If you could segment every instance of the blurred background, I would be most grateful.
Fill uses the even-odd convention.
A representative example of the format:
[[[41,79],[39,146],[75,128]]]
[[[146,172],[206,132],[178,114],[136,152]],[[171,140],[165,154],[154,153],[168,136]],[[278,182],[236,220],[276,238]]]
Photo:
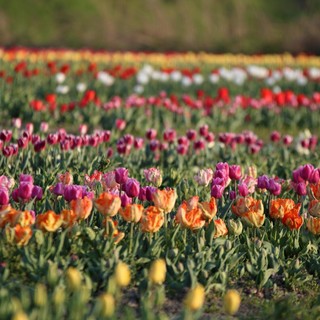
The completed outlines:
[[[61,47],[103,49],[107,50],[156,51],[198,51],[242,53],[272,53],[283,52],[320,54],[320,0],[79,0],[0,0],[0,46]]]

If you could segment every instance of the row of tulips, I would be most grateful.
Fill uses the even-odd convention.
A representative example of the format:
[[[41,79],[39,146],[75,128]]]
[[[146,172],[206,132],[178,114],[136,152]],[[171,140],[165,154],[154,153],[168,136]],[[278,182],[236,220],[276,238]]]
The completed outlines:
[[[7,66],[8,71],[0,70],[0,77],[4,78],[7,80],[19,74],[26,78],[41,76],[50,77],[54,76],[57,83],[62,83],[68,80],[68,77],[82,77],[86,75],[90,78],[92,76],[107,86],[113,85],[116,79],[126,80],[134,78],[138,84],[147,85],[150,81],[154,81],[180,83],[184,86],[188,86],[192,84],[200,85],[205,81],[209,81],[214,84],[224,81],[242,85],[247,81],[251,81],[264,80],[265,84],[272,85],[282,81],[291,83],[294,82],[301,85],[305,85],[309,82],[318,82],[320,79],[320,68],[316,67],[311,67],[302,69],[293,67],[269,68],[262,66],[252,65],[233,67],[231,68],[221,67],[208,72],[208,70],[200,70],[199,67],[185,68],[174,67],[157,69],[147,63],[139,68],[120,64],[116,65],[99,66],[95,63],[90,63],[87,67],[79,66],[74,71],[74,65],[67,63],[58,63],[54,60],[40,66],[26,61],[22,61],[15,64]]]
[[[271,142],[274,146],[278,146],[295,149],[299,153],[306,154],[316,149],[318,142],[317,136],[309,134],[296,137],[287,134],[282,136],[280,132],[274,130],[270,135],[270,142],[266,144],[263,140],[258,138],[252,131],[246,131],[237,134],[229,132],[219,133],[217,139],[215,134],[209,130],[209,125],[201,125],[198,130],[192,129],[187,130],[184,135],[178,136],[176,129],[165,129],[160,135],[156,129],[147,129],[145,133],[145,139],[140,137],[135,137],[131,134],[126,134],[114,141],[110,130],[97,130],[92,134],[87,134],[88,127],[85,125],[80,125],[79,130],[79,135],[70,134],[64,129],[60,129],[56,132],[48,133],[48,123],[42,122],[40,126],[40,134],[33,133],[35,126],[31,123],[27,123],[24,129],[21,130],[21,119],[13,119],[16,141],[13,140],[13,131],[5,129],[0,131],[0,147],[4,156],[8,157],[16,155],[32,145],[35,152],[40,152],[51,146],[58,145],[62,151],[72,150],[90,146],[95,147],[102,145],[108,147],[107,152],[108,158],[112,157],[114,149],[121,155],[129,155],[133,149],[138,150],[148,149],[159,157],[161,152],[170,149],[174,149],[178,154],[183,155],[190,154],[191,150],[198,152],[202,150],[213,148],[216,139],[222,148],[227,147],[234,151],[244,144],[250,153],[254,154],[259,152],[265,144],[268,146]],[[123,119],[117,119],[114,129],[118,132],[125,129],[126,123]]]
[[[206,64],[217,65],[228,65],[232,66],[253,64],[275,66],[295,65],[320,67],[320,61],[319,57],[310,55],[302,54],[295,56],[288,54],[259,54],[255,55],[231,54],[215,54],[202,52],[198,53],[189,52],[185,53],[172,52],[164,53],[130,52],[110,52],[102,50],[96,50],[87,49],[73,50],[65,48],[60,49],[26,48],[18,47],[19,48],[0,48],[0,57],[5,61],[13,61],[13,62],[26,60],[32,62],[45,62],[60,61],[65,62],[70,61],[74,62],[87,61],[98,63],[103,63],[108,62],[116,64],[132,64],[139,65],[147,63],[154,65],[169,65],[173,66],[180,65]]]
[[[128,177],[128,170],[124,168],[119,168],[104,175],[96,171],[92,177],[85,176],[91,188],[95,186],[94,182],[100,182],[103,178],[105,191],[94,198],[94,192],[87,187],[72,184],[72,176],[68,173],[58,176],[58,183],[49,189],[57,196],[62,196],[69,204],[70,209],[64,209],[58,214],[51,210],[41,214],[37,214],[32,210],[19,211],[10,206],[8,194],[13,182],[5,176],[1,176],[1,184],[0,197],[1,205],[0,226],[7,229],[8,238],[15,239],[20,246],[26,244],[32,236],[31,226],[35,223],[38,228],[44,231],[52,232],[62,227],[71,227],[81,220],[88,219],[92,212],[93,206],[103,215],[107,236],[113,235],[118,243],[125,235],[117,229],[117,221],[112,219],[119,213],[124,220],[131,223],[140,223],[141,232],[155,233],[165,224],[170,217],[169,213],[174,210],[177,198],[176,190],[168,188],[162,190],[156,187],[140,187],[140,183],[136,179]],[[270,194],[268,204],[270,218],[278,220],[291,229],[300,229],[304,220],[303,215],[307,221],[307,228],[314,234],[320,234],[320,169],[308,164],[300,167],[294,171],[290,185],[301,198],[307,195],[309,199],[308,212],[309,216],[301,212],[303,205],[287,198],[270,198],[281,194],[284,181],[278,178],[270,178],[264,175],[257,178],[242,175],[240,166],[223,163],[218,163],[215,172],[208,170],[200,171],[195,178],[200,185],[207,185],[211,182],[211,198],[209,202],[199,202],[199,196],[194,196],[187,201],[183,201],[178,207],[174,220],[184,228],[195,230],[199,229],[213,221],[215,228],[214,237],[227,235],[228,230],[223,220],[216,217],[218,209],[217,200],[223,197],[223,192],[229,195],[232,212],[247,224],[258,228],[263,225],[265,218],[263,201],[250,196],[256,191],[263,195],[266,191]],[[11,197],[21,205],[33,199],[39,201],[42,197],[42,188],[34,186],[32,176],[21,174],[18,188],[13,190]],[[155,167],[144,171],[146,181],[160,187],[162,180],[160,172]],[[232,180],[237,184],[237,189],[227,188]],[[238,225],[237,229],[242,229],[242,225]],[[232,221],[231,226],[235,227]],[[136,202],[140,200],[142,204]]]
[[[238,109],[251,109],[255,110],[266,109],[279,113],[283,108],[296,109],[302,107],[306,108],[311,111],[315,111],[319,110],[320,100],[320,92],[314,92],[311,96],[301,93],[296,93],[290,90],[275,90],[275,92],[267,88],[263,88],[259,98],[246,95],[237,95],[233,98],[226,86],[218,89],[216,95],[207,94],[201,90],[197,90],[196,97],[186,94],[181,95],[169,94],[162,90],[158,95],[147,96],[132,94],[125,98],[118,96],[109,97],[105,102],[99,98],[99,93],[94,90],[86,90],[81,95],[79,101],[65,102],[65,99],[58,94],[52,93],[47,94],[43,99],[34,99],[29,102],[31,109],[36,112],[48,112],[53,113],[56,109],[61,113],[71,112],[78,109],[82,109],[94,104],[99,109],[106,111],[119,109],[144,108],[148,111],[152,107],[160,108],[171,112],[175,114],[183,115],[189,110],[196,110],[205,116],[210,116],[214,110],[219,110],[223,113],[230,115],[234,114]],[[64,87],[62,94],[68,94],[70,88]],[[142,91],[137,93],[141,95]],[[59,103],[58,100],[64,101]]]

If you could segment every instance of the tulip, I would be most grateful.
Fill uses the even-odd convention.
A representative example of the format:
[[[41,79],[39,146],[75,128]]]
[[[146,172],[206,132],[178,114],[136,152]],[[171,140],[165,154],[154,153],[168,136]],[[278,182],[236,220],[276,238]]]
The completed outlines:
[[[160,170],[156,168],[148,168],[150,169],[145,169],[143,172],[146,180],[150,183],[151,183],[157,187],[160,187],[162,183],[162,176]]]
[[[128,265],[122,262],[119,262],[116,267],[115,269],[115,273],[114,275],[116,283],[119,287],[126,287],[130,284],[131,278],[131,273],[129,268]]]
[[[54,232],[61,226],[63,221],[61,218],[61,216],[50,210],[42,214],[37,215],[36,219],[36,223],[38,228],[44,231],[50,232]]]
[[[41,187],[39,186],[33,186],[32,191],[31,197],[34,198],[39,201],[40,200],[42,199],[43,195],[43,191]]]
[[[293,210],[298,214],[301,206],[301,204],[295,204],[293,200],[291,199],[282,199],[278,198],[270,201],[269,214],[271,218],[276,219],[283,219],[284,216],[288,213]]]
[[[63,195],[66,201],[70,202],[70,201],[82,198],[83,194],[83,190],[82,190],[81,186],[75,185],[65,185],[64,187],[64,191]]]
[[[92,200],[90,199],[86,196],[85,196],[81,199],[75,199],[70,201],[70,207],[72,211],[76,214],[79,219],[87,219],[91,213],[93,205]]]
[[[1,187],[0,188],[0,206],[3,206],[8,204],[9,202],[9,192],[7,188]]]
[[[162,285],[160,284],[164,283],[166,276],[166,264],[164,259],[158,259],[154,261],[153,262],[149,270],[149,278],[150,282],[157,285]]]
[[[191,311],[196,311],[202,308],[205,298],[205,290],[203,286],[199,284],[197,284],[194,288],[189,291],[185,299],[184,303],[187,309]]]
[[[282,223],[288,227],[289,229],[294,230],[294,229],[296,230],[300,229],[303,223],[303,219],[296,210],[291,210],[290,212],[286,213],[282,219]]]
[[[123,187],[124,190],[129,197],[133,198],[138,196],[140,191],[140,184],[137,180],[132,178],[128,178]]]
[[[261,189],[268,189],[269,187],[269,178],[265,175],[258,177],[257,183],[257,187]]]
[[[23,200],[24,201],[29,201],[32,196],[33,184],[32,184],[28,182],[20,182],[20,184],[18,188],[18,195],[19,199]]]
[[[271,193],[272,194],[276,196],[278,196],[281,192],[281,185],[273,180],[274,179],[270,179],[269,182],[268,189]]]
[[[128,170],[126,168],[120,167],[115,170],[115,179],[116,183],[120,184],[124,184],[127,181],[128,177]]]
[[[105,293],[105,294],[100,295],[97,301],[96,308],[96,309],[100,315],[104,318],[106,317],[107,318],[111,317],[113,315],[115,311],[115,301],[114,297],[110,294],[109,293]]]
[[[318,217],[308,217],[306,225],[308,230],[315,235],[320,235],[320,218]]]
[[[279,132],[277,131],[273,131],[270,136],[271,141],[276,142],[280,141],[281,140],[281,136]]]
[[[308,207],[308,211],[310,215],[316,217],[320,218],[320,200],[318,200],[314,199],[316,200],[311,200]]]
[[[238,185],[238,189],[240,196],[245,197],[249,194],[248,187],[245,183],[242,183]]]
[[[228,290],[224,297],[224,308],[227,314],[228,313],[229,315],[233,315],[237,313],[239,309],[241,301],[241,299],[240,295],[238,291],[231,289],[233,290]]]
[[[212,181],[213,175],[213,170],[209,168],[207,169],[201,169],[196,176],[194,176],[195,181],[200,185],[203,186],[208,186],[211,181]]]
[[[218,199],[222,198],[224,190],[224,186],[218,185],[213,185],[211,189],[211,196],[217,199]]]
[[[140,221],[140,224],[142,232],[149,232],[153,233],[158,231],[162,226],[164,223],[164,215],[163,210],[157,207],[153,206],[150,206],[144,210]]]
[[[298,183],[295,189],[297,194],[301,196],[303,196],[307,194],[306,185],[305,183],[301,182],[302,183]]]
[[[152,194],[152,201],[154,202],[155,206],[163,210],[164,213],[168,213],[172,211],[175,205],[176,200],[177,198],[177,194],[175,189],[167,188],[163,190],[156,189]]]
[[[33,178],[31,175],[21,174],[20,173],[19,180],[20,184],[22,182],[27,182],[31,184],[33,184],[34,183]]]
[[[175,218],[177,222],[181,224],[181,226],[182,226],[191,230],[195,230],[199,229],[203,227],[205,223],[205,221],[203,217],[203,212],[199,206],[198,208],[198,197],[193,197],[187,201],[184,201],[179,207]]]
[[[226,226],[224,221],[221,219],[218,219],[214,220],[215,229],[213,237],[216,238],[222,236],[224,236],[228,234],[228,230]]]
[[[79,290],[81,285],[82,279],[81,272],[80,274],[79,270],[73,267],[69,267],[66,272],[66,275],[67,285],[70,290],[75,292],[75,291]]]
[[[138,198],[140,201],[146,201],[147,199],[146,195],[146,191],[147,187],[140,187],[140,190]],[[151,196],[151,200],[152,202],[152,198]]]
[[[98,211],[102,214],[110,217],[115,216],[118,212],[121,206],[121,200],[119,196],[106,192],[99,194],[99,197],[94,200],[94,204]]]
[[[238,165],[232,165],[230,166],[229,167],[229,175],[230,179],[234,180],[238,180],[240,179],[242,174],[241,171],[241,167]]]
[[[149,140],[153,140],[155,139],[157,135],[157,131],[154,129],[148,129],[146,133],[146,138]]]
[[[129,197],[129,195],[128,197],[126,193],[123,193],[120,198],[121,200],[121,207],[125,207],[130,204],[132,203],[132,198]]]
[[[230,219],[227,224],[228,225],[228,229],[229,233],[233,235],[238,236],[242,233],[243,227],[243,226],[240,220],[234,221],[236,220]]]
[[[308,165],[305,165],[301,168],[300,173],[301,178],[306,181],[309,181],[309,179],[312,175],[314,170],[314,167],[310,164],[306,164]]]

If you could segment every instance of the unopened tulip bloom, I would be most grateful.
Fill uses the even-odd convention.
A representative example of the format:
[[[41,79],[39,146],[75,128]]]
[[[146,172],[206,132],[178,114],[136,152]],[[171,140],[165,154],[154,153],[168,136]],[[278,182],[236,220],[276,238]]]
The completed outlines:
[[[161,284],[165,281],[166,275],[166,264],[164,259],[158,259],[154,261],[153,262],[149,270],[149,280],[154,284]]]
[[[243,229],[243,226],[240,220],[236,220],[236,221],[232,219],[229,219],[227,224],[228,226],[228,230],[230,234],[237,236],[241,234]]]
[[[82,278],[81,274],[79,270],[73,267],[69,267],[66,272],[66,277],[68,288],[69,288],[73,291],[77,291],[80,287],[81,286]]]
[[[230,179],[234,180],[238,180],[240,179],[242,175],[241,168],[239,165],[233,165],[229,166],[229,175]]]
[[[240,295],[238,291],[233,289],[227,291],[224,297],[224,308],[227,314],[228,313],[229,315],[233,315],[237,313],[239,309],[241,301],[241,299]]]
[[[24,200],[22,201],[27,201],[31,199],[33,187],[35,186],[29,182],[20,182],[20,184],[18,188],[18,192],[17,192],[19,199]]]
[[[115,310],[115,301],[114,297],[110,294],[108,293],[104,293],[106,294],[103,294],[98,298],[96,307],[99,313],[102,317],[110,317],[114,314]]]
[[[213,237],[216,238],[222,236],[224,236],[228,234],[228,230],[225,223],[222,219],[218,219],[214,220],[215,227],[215,231]]]
[[[197,284],[194,288],[190,289],[185,299],[184,303],[187,309],[191,311],[196,311],[202,308],[205,298],[205,290],[203,286],[199,284]]]
[[[114,277],[115,275],[115,280],[118,286],[122,287],[126,287],[130,284],[131,278],[131,273],[129,268],[128,265],[120,261],[116,267]]]
[[[124,185],[123,184],[123,189],[129,197],[133,198],[138,196],[140,191],[140,184],[137,180],[132,178],[128,178]]]
[[[3,206],[8,204],[9,202],[9,192],[7,188],[1,187],[0,188],[0,206]]]
[[[125,183],[127,181],[128,177],[128,170],[126,168],[120,167],[115,170],[115,179],[116,183],[121,184],[121,185]]]
[[[220,185],[212,185],[211,190],[211,196],[217,199],[218,199],[222,198],[224,190],[224,186]]]

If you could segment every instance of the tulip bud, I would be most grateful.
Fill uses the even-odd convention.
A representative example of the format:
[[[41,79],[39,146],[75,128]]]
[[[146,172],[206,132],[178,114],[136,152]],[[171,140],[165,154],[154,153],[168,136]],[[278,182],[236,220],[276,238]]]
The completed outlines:
[[[140,188],[140,184],[136,179],[130,178],[129,178],[124,185],[124,189],[127,195],[132,198],[135,197],[137,197],[139,194]]]
[[[242,233],[243,227],[242,222],[240,220],[236,220],[230,219],[227,223],[229,233],[233,235],[238,236]]]
[[[281,185],[273,180],[274,179],[270,179],[269,182],[268,190],[274,195],[277,196],[281,193]]]
[[[31,197],[36,199],[37,200],[41,200],[43,196],[43,191],[41,187],[39,186],[33,186],[32,193]]]
[[[26,201],[30,200],[31,196],[32,196],[33,184],[32,184],[28,182],[20,182],[20,184],[18,190],[18,197],[23,200]]]
[[[224,190],[224,186],[218,185],[213,185],[211,189],[211,196],[217,199],[218,199],[222,198]]]
[[[81,274],[76,268],[70,267],[69,267],[66,272],[66,278],[68,287],[71,291],[75,291],[79,289],[81,285],[82,279]]]
[[[271,141],[276,142],[280,141],[281,137],[280,133],[277,131],[273,131],[270,136]]]
[[[229,175],[230,179],[234,180],[238,180],[240,179],[242,174],[241,171],[241,167],[238,165],[232,165],[230,166],[229,167]]]
[[[300,175],[303,180],[308,181],[312,174],[314,170],[314,167],[310,164],[306,164],[308,165],[304,165],[300,171]]]
[[[35,305],[40,307],[44,306],[47,302],[47,292],[46,287],[42,284],[38,283],[35,288],[34,297],[34,299]]]
[[[307,194],[306,185],[305,183],[301,182],[302,183],[298,183],[296,187],[296,193],[299,195],[303,196]]]
[[[131,280],[131,273],[129,268],[128,265],[122,262],[119,262],[115,269],[115,280],[118,286],[123,287],[125,287],[129,285]]]
[[[152,264],[149,271],[149,280],[154,284],[161,284],[165,281],[166,273],[166,264],[164,260],[162,259],[156,259]]]
[[[240,196],[245,197],[249,194],[248,186],[244,183],[242,183],[238,185],[238,189]]]
[[[12,320],[27,320],[30,318],[22,311],[18,311],[13,315]]]
[[[114,314],[115,310],[115,302],[114,298],[111,294],[107,293],[106,294],[102,294],[98,299],[96,305],[96,311],[100,316],[105,317],[110,317]]]
[[[128,170],[126,168],[120,167],[115,170],[115,179],[118,184],[123,184],[127,181],[128,177]]]
[[[203,286],[199,284],[197,284],[194,288],[189,291],[184,302],[187,309],[191,311],[196,311],[203,307],[205,296],[205,291]]]
[[[9,194],[8,189],[4,188],[5,187],[0,187],[0,206],[7,205],[9,202]]]
[[[241,301],[241,298],[239,292],[236,290],[228,290],[225,296],[224,297],[224,308],[227,314],[228,313],[230,315],[234,315],[239,309]]]
[[[65,291],[63,287],[59,286],[57,286],[54,291],[53,293],[52,300],[55,306],[59,306],[64,303],[65,297]]]

